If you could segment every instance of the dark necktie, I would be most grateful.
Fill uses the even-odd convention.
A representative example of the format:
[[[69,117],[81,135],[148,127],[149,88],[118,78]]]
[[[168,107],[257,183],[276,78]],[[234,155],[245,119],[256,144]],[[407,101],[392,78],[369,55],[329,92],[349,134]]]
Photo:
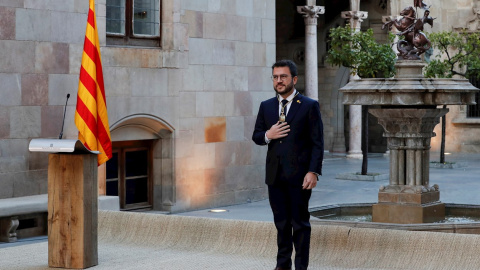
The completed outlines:
[[[282,102],[282,106],[284,107],[284,114],[286,117],[287,113],[287,108],[286,104],[288,103],[288,100],[284,99],[280,102]]]

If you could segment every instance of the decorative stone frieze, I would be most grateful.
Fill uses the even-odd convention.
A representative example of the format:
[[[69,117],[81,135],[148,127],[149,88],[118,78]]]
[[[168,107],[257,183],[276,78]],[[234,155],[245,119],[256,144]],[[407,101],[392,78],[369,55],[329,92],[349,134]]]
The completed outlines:
[[[452,27],[456,30],[462,31],[463,30],[470,31],[474,31],[475,32],[480,30],[480,8],[474,7],[472,7],[473,15],[467,18],[465,23],[462,25],[454,27]]]

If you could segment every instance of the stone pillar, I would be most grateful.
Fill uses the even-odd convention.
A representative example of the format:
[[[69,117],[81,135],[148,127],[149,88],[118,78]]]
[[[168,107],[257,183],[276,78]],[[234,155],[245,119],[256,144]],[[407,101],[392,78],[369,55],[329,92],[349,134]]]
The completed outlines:
[[[349,110],[349,121],[350,125],[349,138],[349,150],[347,156],[349,158],[362,159],[363,157],[361,146],[362,122],[362,109],[361,105],[350,105]]]
[[[439,122],[441,117],[447,113],[449,109],[399,108],[397,109],[369,109],[370,113],[378,118],[379,124],[383,125],[388,142],[388,148],[390,152],[390,180],[389,185],[380,187],[378,204],[372,205],[372,218],[374,222],[401,223],[428,223],[443,220],[445,216],[445,205],[439,201],[440,193],[437,185],[429,187],[429,153],[431,137],[435,136],[434,128]]]
[[[350,6],[351,10],[352,10],[356,11],[360,9],[360,0],[350,0]]]
[[[361,148],[362,126],[362,110],[361,105],[350,105],[349,112],[350,133],[349,134],[349,150],[347,156],[349,158],[353,158],[362,159],[363,157]],[[359,7],[359,1],[352,1],[351,5],[353,9],[357,9],[352,11],[345,11],[341,13],[342,18],[349,19],[349,23],[352,29],[356,32],[360,31],[361,22],[368,17],[368,12],[358,11]],[[354,80],[359,79],[357,75],[351,75],[350,81]]]
[[[318,100],[318,67],[317,44],[317,22],[318,14],[324,14],[325,10],[324,6],[316,6],[316,0],[307,0],[307,6],[298,6],[297,11],[304,16],[305,20],[306,29],[305,52],[305,95],[315,100]]]

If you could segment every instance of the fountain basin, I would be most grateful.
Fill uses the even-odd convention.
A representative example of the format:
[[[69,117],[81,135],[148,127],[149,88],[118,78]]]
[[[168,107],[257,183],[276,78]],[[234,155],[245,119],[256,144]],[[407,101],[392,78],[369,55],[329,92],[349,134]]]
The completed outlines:
[[[462,78],[424,78],[422,74],[422,70],[426,63],[414,60],[398,60],[395,66],[397,71],[395,78],[371,78],[352,81],[340,89],[343,95],[343,103],[351,105],[416,106],[460,105],[469,104],[475,104],[475,93],[479,90],[466,79]]]
[[[359,105],[394,105],[398,106],[415,105],[417,106],[422,105],[452,105],[475,104],[475,93],[479,90],[471,85],[467,79],[425,79],[389,78],[383,78],[379,79],[364,79],[356,81],[352,84],[348,84],[342,88],[343,98],[344,104]]]
[[[401,230],[416,231],[426,231],[452,233],[471,234],[480,234],[480,205],[449,204],[445,203],[445,213],[446,217],[444,221],[433,223],[399,224],[391,223],[371,222],[372,210],[373,203],[360,203],[358,204],[337,204],[311,208],[310,211],[311,215],[317,218],[311,220],[311,224],[326,225],[332,225],[352,227]]]

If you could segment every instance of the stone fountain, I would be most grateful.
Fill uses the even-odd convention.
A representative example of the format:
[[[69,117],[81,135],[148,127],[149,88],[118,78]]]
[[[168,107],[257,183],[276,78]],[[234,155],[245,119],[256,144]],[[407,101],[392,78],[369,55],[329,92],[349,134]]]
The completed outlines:
[[[405,22],[405,18],[413,18],[411,14],[398,21],[388,22],[384,25],[390,27],[394,25],[405,38],[398,44],[399,58],[395,66],[397,71],[395,78],[367,79],[362,79],[351,82],[339,90],[343,93],[343,103],[347,105],[368,105],[373,107],[368,112],[377,117],[379,124],[383,126],[387,140],[390,153],[390,166],[389,185],[380,187],[378,195],[378,202],[372,206],[372,221],[376,222],[408,224],[413,223],[429,223],[443,220],[445,216],[445,204],[440,201],[440,190],[438,185],[431,185],[429,179],[429,163],[431,138],[435,136],[434,127],[440,122],[440,118],[447,113],[448,109],[436,108],[441,105],[460,105],[475,104],[475,94],[478,90],[465,79],[431,79],[422,77],[422,69],[426,64],[420,59],[420,55],[430,46],[430,42],[421,31],[425,22],[429,23],[433,21],[427,9],[423,18]],[[402,12],[411,12],[413,7],[408,7]]]

